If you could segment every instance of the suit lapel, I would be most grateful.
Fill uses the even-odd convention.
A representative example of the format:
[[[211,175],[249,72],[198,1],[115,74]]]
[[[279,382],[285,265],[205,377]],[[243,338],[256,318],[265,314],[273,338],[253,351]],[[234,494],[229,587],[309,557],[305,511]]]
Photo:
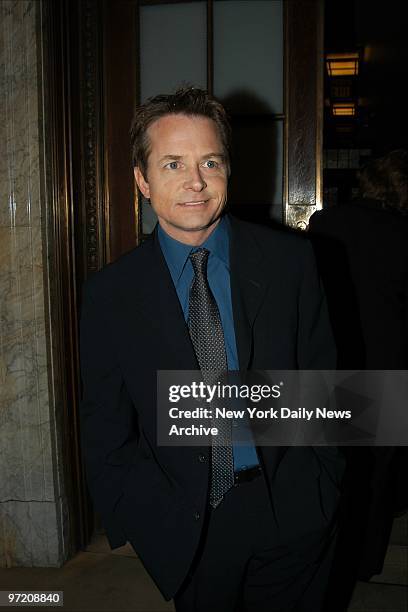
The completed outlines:
[[[239,363],[241,371],[247,369],[252,354],[253,344],[253,325],[270,281],[267,274],[259,247],[254,237],[243,223],[233,217],[229,217],[231,224],[230,249],[231,281],[231,287],[233,311]]]
[[[180,303],[171,276],[160,247],[156,229],[148,243],[144,245],[146,262],[143,266],[143,278],[141,284],[143,288],[135,300],[135,308],[143,314],[153,328],[158,332],[157,336],[162,343],[161,351],[167,351],[170,357],[169,362],[174,364],[174,369],[194,370],[198,369],[198,365]]]

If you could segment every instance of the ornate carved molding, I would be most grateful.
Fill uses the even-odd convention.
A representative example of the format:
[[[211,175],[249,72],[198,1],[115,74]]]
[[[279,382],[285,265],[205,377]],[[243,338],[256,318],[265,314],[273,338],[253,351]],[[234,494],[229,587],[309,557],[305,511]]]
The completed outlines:
[[[101,268],[106,260],[105,222],[104,215],[104,176],[103,117],[101,111],[103,107],[103,92],[101,40],[101,3],[96,0],[86,0],[79,3],[79,18],[81,27],[80,54],[79,63],[80,67],[81,165],[82,216],[85,228],[84,235],[84,259],[85,275]]]

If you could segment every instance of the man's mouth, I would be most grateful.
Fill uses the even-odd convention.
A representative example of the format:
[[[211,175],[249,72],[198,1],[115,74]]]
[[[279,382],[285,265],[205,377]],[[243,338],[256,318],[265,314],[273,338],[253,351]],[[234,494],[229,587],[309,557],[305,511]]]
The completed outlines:
[[[185,206],[190,206],[192,207],[206,204],[208,200],[199,200],[195,201],[191,201],[185,202],[180,203],[180,205]]]

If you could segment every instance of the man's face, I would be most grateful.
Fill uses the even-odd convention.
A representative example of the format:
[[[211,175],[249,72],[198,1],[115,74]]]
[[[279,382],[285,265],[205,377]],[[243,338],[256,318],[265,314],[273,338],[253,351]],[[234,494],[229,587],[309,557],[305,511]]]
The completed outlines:
[[[227,199],[227,188],[228,172],[222,144],[215,124],[211,119],[201,116],[167,115],[157,120],[147,130],[150,141],[150,152],[147,163],[147,175],[145,179],[139,169],[135,167],[135,176],[139,188],[145,197],[150,199],[153,208],[163,229],[172,237],[181,242],[193,245],[199,245],[210,235],[218,222]]]

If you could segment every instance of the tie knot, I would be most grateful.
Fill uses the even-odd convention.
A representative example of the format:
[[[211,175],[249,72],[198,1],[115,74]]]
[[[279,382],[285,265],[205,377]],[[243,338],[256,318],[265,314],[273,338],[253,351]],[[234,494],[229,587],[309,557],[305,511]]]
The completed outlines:
[[[206,276],[207,269],[207,265],[209,254],[209,250],[205,248],[200,248],[190,254],[190,258],[195,274],[201,273]]]

